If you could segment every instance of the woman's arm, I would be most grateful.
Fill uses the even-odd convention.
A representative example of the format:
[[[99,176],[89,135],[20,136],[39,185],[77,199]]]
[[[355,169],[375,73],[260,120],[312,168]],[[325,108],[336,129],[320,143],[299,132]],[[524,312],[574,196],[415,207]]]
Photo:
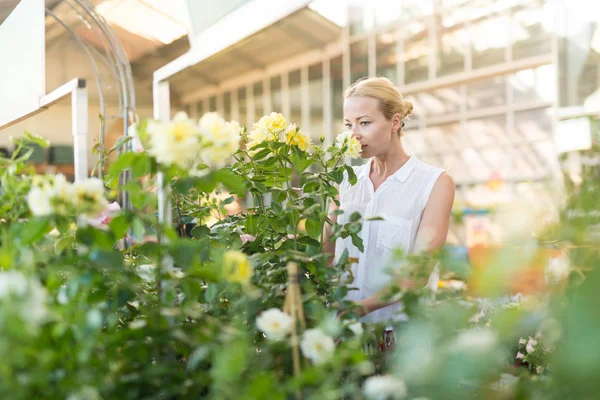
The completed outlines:
[[[444,246],[448,232],[451,210],[454,202],[455,190],[455,185],[453,179],[449,174],[444,172],[437,180],[424,210],[415,242],[415,253],[429,253],[440,249]],[[363,316],[394,303],[381,301],[381,297],[386,298],[386,292],[391,288],[387,288],[375,295],[357,302],[360,307],[359,315]],[[416,286],[416,282],[408,282],[405,280],[396,283],[399,287],[408,288]]]

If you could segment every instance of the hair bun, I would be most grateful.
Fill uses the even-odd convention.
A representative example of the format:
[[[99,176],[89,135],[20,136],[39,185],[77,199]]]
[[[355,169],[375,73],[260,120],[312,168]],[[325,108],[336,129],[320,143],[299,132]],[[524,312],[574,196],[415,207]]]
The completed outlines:
[[[411,115],[413,111],[413,105],[410,101],[403,99],[403,118],[405,118]]]

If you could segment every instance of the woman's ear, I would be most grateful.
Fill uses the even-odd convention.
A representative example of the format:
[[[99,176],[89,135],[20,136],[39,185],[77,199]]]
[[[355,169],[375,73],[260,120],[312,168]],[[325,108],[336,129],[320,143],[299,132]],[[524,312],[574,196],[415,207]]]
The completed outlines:
[[[402,126],[402,119],[400,115],[400,114],[397,113],[393,115],[392,120],[393,126],[393,130],[394,132],[398,132],[401,128]]]

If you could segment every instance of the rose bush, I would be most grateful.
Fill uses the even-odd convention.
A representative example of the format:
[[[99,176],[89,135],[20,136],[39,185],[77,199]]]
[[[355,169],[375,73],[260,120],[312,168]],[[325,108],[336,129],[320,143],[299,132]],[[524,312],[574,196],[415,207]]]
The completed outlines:
[[[187,398],[229,399],[288,398],[330,399],[445,398],[593,398],[600,381],[587,378],[600,372],[600,356],[592,338],[599,321],[588,313],[599,305],[598,253],[590,225],[566,218],[541,235],[531,247],[509,246],[492,260],[480,286],[482,298],[473,298],[455,278],[467,279],[465,266],[448,252],[409,258],[410,264],[398,277],[422,282],[437,261],[443,281],[435,297],[427,290],[392,286],[385,296],[403,301],[408,320],[394,325],[395,351],[373,354],[365,349],[378,346],[382,327],[359,324],[352,304],[344,300],[351,285],[348,256],[342,255],[333,267],[323,249],[323,227],[330,222],[328,206],[337,197],[336,185],[346,176],[352,184],[357,179],[345,158],[359,156],[360,145],[349,133],[341,133],[331,147],[311,143],[311,136],[276,112],[263,117],[248,130],[211,112],[196,122],[178,113],[170,124],[144,120],[135,127],[142,151],[124,153],[109,167],[104,182],[94,179],[70,184],[63,176],[35,176],[27,161],[27,142],[46,143],[30,135],[19,141],[11,159],[1,159],[0,260],[0,396],[13,399],[47,398],[164,399]],[[503,291],[508,276],[536,254],[526,249],[549,246],[569,248],[568,261],[561,259],[561,274],[553,274],[543,293],[512,297]],[[348,224],[332,226],[333,237],[350,237],[360,247],[361,217],[353,214]],[[583,195],[575,191],[566,208],[598,209],[592,203],[578,204],[597,183],[591,178]],[[302,315],[289,313],[290,282],[298,282]],[[159,189],[168,193],[170,221],[158,222]],[[108,204],[125,199],[132,206],[119,209]],[[298,276],[288,276],[288,263],[297,265]],[[158,173],[166,184],[159,188],[156,179]],[[585,225],[586,236],[574,234]]]

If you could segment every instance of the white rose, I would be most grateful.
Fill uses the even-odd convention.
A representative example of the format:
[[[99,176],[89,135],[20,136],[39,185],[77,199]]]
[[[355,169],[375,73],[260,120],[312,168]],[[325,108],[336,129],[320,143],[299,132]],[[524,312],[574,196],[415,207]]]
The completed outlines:
[[[364,331],[363,327],[361,323],[357,321],[355,321],[346,325],[346,327],[352,331],[355,335],[356,336],[360,337],[363,335]]]
[[[351,158],[358,158],[362,150],[360,143],[352,134],[353,133],[349,131],[345,131],[337,135],[336,140],[336,147],[340,149],[347,145],[347,149],[345,155]]]
[[[183,169],[190,169],[198,160],[198,155],[201,149],[201,144],[199,138],[198,126],[184,113],[177,113],[171,123],[162,123],[158,121],[154,121],[148,124],[147,131],[149,135],[149,140],[151,148],[148,150],[149,154],[155,157],[158,163],[168,165],[175,165]]]
[[[521,361],[524,357],[524,354],[523,354],[520,352],[518,352],[516,356],[516,359],[521,359]]]
[[[524,338],[520,338],[519,343],[520,344],[526,344],[526,340]]]
[[[45,289],[36,278],[28,278],[20,272],[16,271],[7,271],[5,272],[0,272],[0,300],[4,299],[11,296],[16,296],[19,300],[18,306],[24,320],[28,321],[33,325],[38,325],[45,320],[47,314],[46,305],[46,299],[47,295]]]
[[[256,325],[259,330],[265,334],[268,339],[273,340],[278,340],[284,338],[287,334],[291,332],[293,321],[292,317],[276,308],[272,308],[261,313],[256,320]]]
[[[529,354],[535,351],[535,350],[534,346],[530,343],[529,342],[526,346],[526,350],[528,354]]]
[[[303,355],[317,365],[323,364],[330,359],[333,355],[335,347],[334,340],[319,329],[311,329],[304,332],[300,347]]]
[[[374,400],[401,399],[407,396],[406,384],[400,379],[387,375],[381,376],[373,376],[368,378],[365,382],[363,388],[363,392],[368,399]]]
[[[33,187],[30,191],[27,196],[27,203],[33,215],[40,216],[44,216],[52,214],[52,209],[50,201],[50,194],[46,191],[39,187]]]
[[[492,331],[488,329],[470,329],[460,333],[456,338],[454,349],[457,351],[467,351],[484,352],[493,348],[497,342],[497,335]]]

